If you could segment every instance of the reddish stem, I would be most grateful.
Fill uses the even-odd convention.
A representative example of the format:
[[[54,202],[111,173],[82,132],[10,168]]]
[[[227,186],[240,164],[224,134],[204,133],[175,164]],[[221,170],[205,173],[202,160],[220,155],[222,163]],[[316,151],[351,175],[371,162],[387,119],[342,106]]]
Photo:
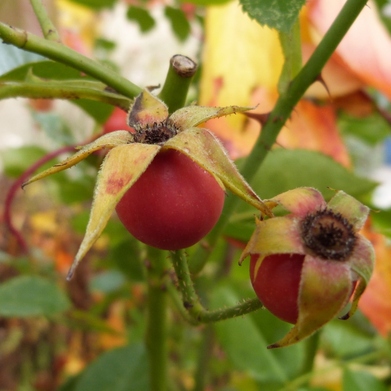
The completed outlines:
[[[9,231],[15,238],[17,242],[21,248],[23,253],[29,253],[27,244],[19,230],[15,228],[12,222],[12,215],[11,211],[13,202],[15,198],[17,192],[21,187],[22,185],[36,170],[49,161],[63,153],[71,151],[75,149],[75,146],[66,146],[47,154],[41,158],[37,161],[25,171],[21,175],[20,177],[15,180],[8,191],[5,199],[4,212],[4,220],[5,224]]]

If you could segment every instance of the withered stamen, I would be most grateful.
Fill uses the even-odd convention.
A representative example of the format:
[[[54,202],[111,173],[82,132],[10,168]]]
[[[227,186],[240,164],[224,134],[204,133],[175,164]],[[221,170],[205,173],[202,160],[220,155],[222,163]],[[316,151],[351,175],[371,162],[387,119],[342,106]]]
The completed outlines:
[[[143,128],[136,129],[136,133],[134,139],[135,142],[149,144],[164,144],[168,140],[173,137],[178,133],[178,129],[173,123],[168,120],[158,123],[154,122],[152,125],[148,125]]]
[[[356,236],[353,227],[344,216],[329,209],[324,209],[316,212],[308,214],[302,222],[301,229],[301,236],[307,248],[316,255],[325,259],[343,261],[348,258],[352,251],[356,242]]]

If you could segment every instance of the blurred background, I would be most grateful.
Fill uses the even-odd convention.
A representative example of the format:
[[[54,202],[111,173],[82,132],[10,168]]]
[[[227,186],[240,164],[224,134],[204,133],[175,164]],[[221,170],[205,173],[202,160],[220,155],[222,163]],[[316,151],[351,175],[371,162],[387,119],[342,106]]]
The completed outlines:
[[[122,227],[115,216],[80,266],[74,279],[68,283],[65,277],[85,231],[97,171],[103,155],[95,154],[72,169],[21,190],[20,186],[31,173],[48,167],[71,152],[75,146],[83,144],[106,132],[127,128],[125,112],[106,105],[95,106],[88,102],[13,98],[0,101],[0,391],[61,390],[104,390],[100,374],[107,373],[121,377],[130,372],[141,373],[146,359],[138,348],[144,333],[145,284],[142,265],[135,261],[140,246]],[[210,333],[201,328],[189,328],[173,309],[170,318],[177,326],[170,331],[170,359],[177,364],[171,370],[172,390],[196,390],[196,374],[202,353],[206,354],[209,370],[205,377],[205,390],[391,390],[391,249],[390,245],[391,227],[391,2],[384,0],[370,3],[327,65],[322,76],[329,90],[315,82],[298,105],[253,184],[259,196],[267,198],[297,186],[315,186],[330,198],[329,188],[342,188],[370,206],[374,212],[364,232],[375,246],[378,262],[372,282],[361,301],[359,313],[348,322],[333,321],[322,331],[310,376],[306,380],[302,367],[306,349],[316,345],[312,341],[274,352],[266,351],[265,346],[289,329],[288,325],[262,310],[245,318],[216,325]],[[261,26],[247,16],[237,1],[111,0],[43,0],[64,44],[89,57],[105,63],[141,87],[163,85],[171,56],[178,53],[191,57],[200,65],[188,97],[188,104],[196,101],[203,105],[258,105],[256,112],[265,113],[272,109],[278,97],[278,79],[284,62],[276,31]],[[240,216],[228,226],[218,254],[197,281],[197,287],[213,306],[227,305],[252,294],[246,267],[236,267],[241,246],[251,234],[254,212],[243,208]],[[208,122],[208,127],[219,137],[233,159],[239,163],[249,152],[261,130],[258,122],[238,115]],[[303,61],[311,54],[343,3],[338,0],[309,0],[300,15]],[[0,21],[42,35],[28,0],[1,0]],[[0,45],[0,91],[2,79],[24,64],[45,61],[42,57],[16,49],[9,45]],[[121,371],[120,362],[129,359],[134,363]],[[219,277],[212,294],[208,291],[217,273]],[[115,391],[126,390],[119,385],[109,389]]]

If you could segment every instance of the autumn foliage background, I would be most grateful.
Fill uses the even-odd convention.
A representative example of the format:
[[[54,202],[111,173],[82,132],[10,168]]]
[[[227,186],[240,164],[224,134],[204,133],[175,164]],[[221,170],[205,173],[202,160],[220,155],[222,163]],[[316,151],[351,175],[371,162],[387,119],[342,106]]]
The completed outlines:
[[[125,130],[124,113],[107,105],[96,108],[60,101],[13,99],[0,101],[1,214],[0,249],[0,390],[102,390],[106,381],[113,390],[145,390],[146,358],[141,346],[144,334],[146,292],[142,265],[129,260],[140,249],[114,216],[102,236],[81,264],[73,280],[66,282],[65,277],[81,240],[87,221],[94,181],[102,156],[96,154],[66,174],[62,173],[23,191],[13,184],[33,164],[54,151],[85,143],[112,127]],[[170,311],[170,321],[177,326],[169,330],[170,358],[175,364],[169,369],[173,390],[194,390],[197,385],[199,373],[207,363],[208,372],[204,375],[205,390],[389,390],[391,382],[391,229],[390,147],[391,113],[391,5],[385,1],[369,2],[322,72],[322,80],[314,83],[294,110],[252,184],[262,199],[299,186],[314,186],[330,199],[334,189],[342,189],[370,206],[373,212],[363,232],[373,243],[376,253],[376,268],[372,279],[360,302],[360,312],[347,322],[333,321],[320,333],[313,362],[303,371],[306,349],[311,349],[311,341],[271,353],[265,346],[290,327],[265,311],[259,311],[249,316],[205,327],[189,328],[175,310]],[[108,63],[139,86],[156,85],[163,82],[170,57],[179,52],[195,59],[200,67],[187,100],[210,106],[257,106],[255,113],[264,114],[273,108],[279,94],[278,84],[284,60],[276,31],[260,25],[243,13],[237,1],[193,2],[100,0],[96,2],[57,0],[46,2],[65,44],[86,55]],[[241,244],[251,236],[254,212],[243,204],[228,226],[219,246],[220,254],[208,264],[196,283],[201,295],[211,308],[228,305],[251,294],[247,266],[237,267]],[[250,151],[262,127],[259,121],[238,115],[207,122],[208,126],[221,140],[239,167]],[[345,2],[338,0],[309,0],[300,15],[302,53],[304,62],[309,57]],[[27,1],[5,1],[0,6],[0,20],[39,33]],[[0,75],[36,58],[30,54],[23,58],[10,47],[0,46]]]

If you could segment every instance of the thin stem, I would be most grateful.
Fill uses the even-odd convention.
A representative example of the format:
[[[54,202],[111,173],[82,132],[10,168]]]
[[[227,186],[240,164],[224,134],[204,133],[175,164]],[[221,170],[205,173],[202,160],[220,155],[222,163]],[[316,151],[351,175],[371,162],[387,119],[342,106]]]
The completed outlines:
[[[57,42],[51,41],[41,38],[23,30],[17,29],[0,22],[0,37],[6,43],[10,44],[27,51],[36,53],[63,64],[68,65],[96,79],[101,81],[119,93],[131,99],[132,99],[141,92],[140,88],[111,69],[100,63],[88,58]]]
[[[148,312],[146,334],[146,344],[148,353],[150,368],[150,391],[167,391],[167,383],[168,351],[167,336],[168,332],[167,321],[167,296],[166,292],[167,276],[167,266],[163,251],[151,248],[148,248],[147,282],[148,288],[148,303],[147,310]]]
[[[302,368],[301,372],[302,374],[306,374],[312,372],[314,366],[314,362],[316,354],[318,350],[320,339],[321,331],[318,331],[305,341],[304,342],[304,359]]]
[[[30,0],[32,7],[41,27],[42,32],[45,38],[52,41],[61,42],[61,38],[51,20],[50,19],[48,14],[41,0]]]
[[[294,108],[310,85],[318,79],[324,66],[361,11],[366,6],[367,0],[348,0],[308,61],[290,84],[285,93],[281,95],[269,116],[250,154],[246,159],[241,172],[250,184],[253,179],[260,168],[262,163],[274,144],[280,131],[289,118]],[[199,272],[208,260],[211,250],[215,245],[223,230],[239,203],[238,197],[228,197],[225,203],[223,214],[214,228],[208,236],[208,246],[199,246],[191,259],[192,271]]]
[[[278,90],[281,95],[289,88],[289,85],[293,78],[297,75],[300,70],[302,66],[302,53],[301,46],[300,23],[300,19],[297,19],[291,30],[287,33],[279,32],[279,38],[280,42],[284,55],[284,65],[279,79],[278,86]]]
[[[168,71],[165,82],[159,96],[167,105],[169,108],[169,112],[172,113],[185,105],[186,97],[193,77],[197,69],[196,63],[188,57],[181,55],[175,55],[170,60],[169,70]]]
[[[173,298],[175,304],[180,307],[181,314],[187,314],[183,317],[192,324],[211,323],[244,315],[262,308],[262,303],[256,298],[244,300],[243,302],[231,307],[210,311],[206,310],[203,306],[194,288],[194,285],[190,273],[186,257],[184,253],[180,251],[171,252],[172,261],[178,280],[178,287],[182,296],[182,302],[177,296],[178,294],[176,290],[170,289],[169,292]]]
[[[208,325],[203,331],[202,340],[200,346],[198,358],[197,363],[197,367],[194,378],[194,386],[193,391],[204,391],[206,384],[206,375],[208,372],[210,361],[212,355],[213,343],[214,335],[212,326]]]
[[[12,205],[18,190],[21,189],[22,185],[36,170],[49,161],[58,156],[66,152],[74,150],[76,146],[66,146],[50,153],[45,155],[37,161],[22,173],[13,183],[7,193],[4,204],[4,214],[3,218],[6,226],[10,232],[16,239],[19,245],[24,253],[28,253],[28,247],[26,242],[20,232],[15,227],[12,221]]]
[[[106,91],[104,85],[98,82],[90,81],[56,81],[55,80],[37,83],[38,82],[0,82],[0,100],[16,97],[21,97],[35,99],[65,99],[69,100],[82,99],[87,99],[101,102],[113,105],[121,108],[127,111],[132,101],[122,95]]]

